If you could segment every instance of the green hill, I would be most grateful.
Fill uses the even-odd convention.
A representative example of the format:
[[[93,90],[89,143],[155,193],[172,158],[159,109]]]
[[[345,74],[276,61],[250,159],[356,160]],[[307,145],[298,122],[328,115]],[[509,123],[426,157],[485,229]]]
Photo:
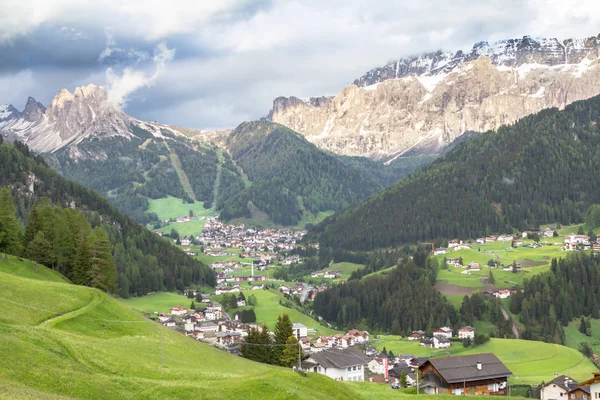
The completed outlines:
[[[306,377],[288,370],[252,362],[204,345],[142,317],[100,291],[57,281],[53,272],[41,266],[36,273],[32,263],[25,261],[14,270],[15,264],[22,261],[11,259],[0,263],[0,302],[2,308],[0,322],[0,397],[15,398],[63,398],[110,399],[137,398],[189,398],[216,399],[238,398],[253,399],[301,399],[360,398],[348,387],[326,377],[310,374]],[[161,362],[164,339],[164,368]]]
[[[600,202],[600,176],[592,171],[600,170],[600,96],[591,99],[574,103],[562,110],[549,109],[523,119],[513,125],[501,127],[496,133],[488,132],[459,144],[444,156],[363,203],[328,218],[313,229],[313,239],[319,239],[322,245],[336,248],[367,250],[441,238],[472,238],[492,232],[500,233],[558,222],[564,225],[581,221],[589,205]]]
[[[264,183],[270,188],[267,195],[264,188],[257,190],[251,187],[226,202],[224,216],[228,219],[250,216],[249,204],[251,203],[278,223],[288,225],[295,225],[305,213],[317,214],[323,211],[332,210],[337,211],[363,200],[381,189],[380,185],[351,166],[347,165],[336,157],[320,150],[297,133],[281,125],[265,121],[256,121],[242,123],[231,134],[227,140],[227,146],[233,159],[254,184]],[[283,186],[278,190],[274,189],[279,186]]]
[[[47,166],[42,157],[33,155],[26,146],[16,142],[14,146],[0,140],[0,187],[9,187],[16,206],[17,216],[24,226],[28,221],[32,211],[44,196],[45,209],[40,228],[52,243],[50,253],[54,256],[58,256],[58,250],[62,248],[62,254],[73,255],[74,240],[69,233],[75,232],[74,225],[76,220],[81,217],[90,228],[102,226],[108,234],[116,268],[116,282],[120,296],[142,295],[152,291],[182,289],[191,284],[215,285],[215,277],[213,271],[201,262],[187,255],[167,241],[152,233],[113,207],[110,203],[97,193],[63,177]],[[70,277],[71,266],[70,260],[56,261],[51,260],[46,264],[60,268],[62,262],[66,268],[59,270]]]

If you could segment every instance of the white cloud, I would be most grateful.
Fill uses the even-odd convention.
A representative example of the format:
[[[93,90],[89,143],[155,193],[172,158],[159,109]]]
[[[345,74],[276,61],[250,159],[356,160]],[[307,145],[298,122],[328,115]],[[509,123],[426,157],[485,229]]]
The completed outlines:
[[[156,47],[153,59],[154,67],[154,72],[149,76],[143,71],[135,69],[132,67],[127,67],[120,73],[115,72],[111,67],[106,70],[106,82],[109,100],[116,104],[123,105],[128,101],[131,94],[142,87],[149,87],[155,84],[156,80],[163,74],[167,62],[171,61],[175,54],[175,49],[169,49],[163,42]]]
[[[112,90],[114,100],[121,103],[129,99],[128,109],[134,116],[198,128],[235,126],[243,119],[253,119],[267,114],[274,97],[295,95],[303,97],[334,94],[368,70],[401,56],[427,51],[468,49],[476,42],[483,40],[491,41],[528,35],[565,38],[595,35],[600,32],[600,10],[596,0],[494,0],[482,2],[475,0],[432,0],[425,2],[391,2],[387,0],[269,0],[225,0],[215,1],[109,0],[102,2],[83,2],[76,0],[6,0],[11,14],[0,14],[0,41],[24,35],[41,26],[65,27],[92,37],[108,32],[106,49],[99,55],[97,67],[68,80],[65,73],[61,75],[61,84],[71,89],[85,77],[95,83],[107,83]],[[153,72],[143,68],[152,55],[128,47],[143,43],[146,49],[163,40],[178,48],[178,59],[170,62],[167,71],[164,66],[170,59],[157,60]],[[59,89],[40,79],[43,88],[53,94]],[[148,86],[143,96],[131,97],[132,92]],[[98,71],[104,65],[112,65],[108,73]],[[121,48],[114,42],[113,37],[120,43],[129,43]],[[39,72],[31,65],[34,75]]]

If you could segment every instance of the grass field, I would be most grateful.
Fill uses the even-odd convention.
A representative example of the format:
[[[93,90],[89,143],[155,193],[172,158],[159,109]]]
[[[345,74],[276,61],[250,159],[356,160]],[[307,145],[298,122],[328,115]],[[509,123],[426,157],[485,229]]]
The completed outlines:
[[[192,204],[184,203],[181,199],[169,196],[167,198],[159,199],[149,199],[149,207],[148,212],[155,212],[161,220],[185,216],[189,215],[189,210],[193,211],[195,216],[209,216],[214,215],[214,209],[205,209],[203,203],[198,201]]]
[[[0,398],[15,399],[156,399],[198,398],[205,399],[376,399],[381,397],[375,387],[357,387],[338,382],[317,374],[300,375],[289,370],[248,361],[187,338],[146,319],[105,294],[93,289],[59,282],[51,271],[36,272],[22,268],[20,274],[0,272],[0,298],[5,303],[0,320]],[[23,278],[37,273],[36,279]],[[49,280],[39,279],[45,275]],[[164,367],[162,352],[164,347]]]
[[[295,309],[288,308],[281,305],[279,301],[285,299],[279,291],[271,289],[269,290],[257,290],[244,292],[245,296],[255,295],[257,299],[257,304],[254,308],[257,318],[257,324],[266,324],[270,329],[274,329],[278,316],[287,313],[292,321],[301,323],[305,325],[310,329],[314,329],[313,335],[328,335],[340,333],[340,332],[321,325],[309,316]],[[222,296],[214,296],[215,301],[221,301]]]
[[[158,229],[158,231],[165,233],[170,233],[173,228],[178,232],[180,236],[186,236],[186,237],[199,235],[203,230],[205,223],[204,221],[197,220],[193,220],[189,222],[183,222],[179,223],[177,222],[171,223]]]
[[[565,328],[565,345],[577,350],[581,342],[588,342],[592,347],[595,354],[600,354],[600,320],[594,319],[591,320],[591,336],[587,336],[579,331],[580,319],[578,318],[569,324],[569,326]]]
[[[161,313],[165,313],[169,312],[170,308],[179,305],[188,308],[191,304],[191,300],[184,296],[173,293],[165,292],[159,292],[144,296],[127,299],[121,299],[120,302],[126,306],[142,313],[152,313],[157,311]]]
[[[307,212],[303,217],[296,225],[291,228],[295,229],[305,229],[307,224],[316,224],[322,221],[329,216],[333,215],[335,211],[330,210],[326,211],[320,212],[316,214],[312,214]]]
[[[547,381],[552,379],[555,372],[568,375],[579,380],[590,377],[592,372],[597,370],[595,366],[580,353],[574,349],[564,346],[540,342],[509,339],[492,339],[484,345],[476,348],[465,348],[459,343],[455,343],[448,349],[441,350],[422,348],[417,341],[400,340],[399,336],[380,336],[376,343],[376,348],[381,349],[385,346],[387,350],[391,350],[396,354],[412,354],[416,356],[429,356],[444,357],[450,355],[477,354],[490,352],[496,354],[515,375],[511,379],[512,383],[537,384],[543,380]]]
[[[28,260],[9,255],[7,260],[0,259],[0,272],[12,275],[29,278],[30,279],[57,282],[69,282],[66,278],[57,272],[47,268],[41,267],[36,269],[35,264]]]

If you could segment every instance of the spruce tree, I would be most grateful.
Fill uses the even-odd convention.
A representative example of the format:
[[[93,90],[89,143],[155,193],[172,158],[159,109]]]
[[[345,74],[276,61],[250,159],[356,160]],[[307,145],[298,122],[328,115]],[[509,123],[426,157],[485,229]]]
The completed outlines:
[[[406,388],[408,386],[406,373],[404,372],[406,371],[402,370],[399,381],[399,383],[402,388]]]
[[[292,323],[287,313],[282,315],[278,316],[274,331],[275,338],[275,344],[281,345],[285,345],[289,337],[294,335]],[[274,358],[279,361],[281,360],[284,348],[282,346],[274,347]]]
[[[50,243],[45,238],[44,232],[38,231],[35,236],[33,240],[28,243],[25,253],[26,256],[37,263],[47,266],[51,265],[52,255],[52,251]]]
[[[90,283],[89,268],[90,270],[90,259],[91,255],[87,239],[83,234],[80,234],[77,241],[77,245],[74,266],[72,276],[72,280],[74,284],[81,285],[89,285]]]
[[[4,187],[0,191],[0,253],[2,252],[17,255],[21,254],[22,249],[21,236],[22,236],[20,226],[16,216],[16,207],[11,193],[8,188]]]
[[[298,363],[299,355],[300,353],[300,358],[302,357],[302,353],[300,347],[299,349],[298,341],[295,336],[291,335],[288,339],[285,344],[287,345],[283,349],[279,365],[286,367],[290,367]]]
[[[105,231],[100,227],[95,227],[88,237],[89,252],[90,256],[89,261],[89,269],[88,278],[91,286],[104,291],[113,291],[115,287],[116,273],[113,258],[111,252],[112,247]]]

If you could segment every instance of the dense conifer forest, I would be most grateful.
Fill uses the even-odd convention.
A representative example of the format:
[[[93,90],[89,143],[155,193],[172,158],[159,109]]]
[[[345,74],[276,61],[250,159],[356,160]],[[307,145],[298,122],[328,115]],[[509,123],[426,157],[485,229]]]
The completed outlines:
[[[583,221],[588,205],[600,202],[600,175],[596,173],[600,168],[600,96],[571,104],[563,110],[549,109],[523,119],[513,125],[501,127],[497,133],[488,132],[459,144],[444,156],[363,203],[330,217],[314,228],[311,238],[328,247],[360,250],[370,250],[441,238],[472,238],[493,232],[500,233],[557,222],[567,224]]]
[[[88,285],[115,292],[124,297],[140,295],[159,290],[182,290],[190,284],[215,285],[215,276],[207,266],[188,256],[164,239],[160,238],[117,210],[98,194],[72,181],[66,180],[46,165],[42,157],[33,155],[27,147],[17,142],[13,145],[3,143],[0,137],[0,187],[11,188],[3,191],[1,217],[2,231],[15,233],[4,236],[0,245],[0,250],[18,255],[23,255],[60,271],[76,283]]]
[[[346,165],[336,157],[322,151],[295,132],[283,126],[265,121],[256,121],[242,124],[233,131],[226,142],[234,160],[252,182],[257,183],[274,179],[281,179],[287,189],[296,196],[301,197],[301,207],[312,213],[329,210],[339,210],[365,199],[379,190],[381,186],[352,167]],[[278,191],[283,197],[279,200],[269,199],[270,210],[266,211],[256,204],[262,194],[257,191],[243,193],[243,196],[272,218],[277,214],[280,221],[280,216],[287,212],[295,215],[297,205],[291,204],[286,193]],[[224,208],[235,212],[228,211],[225,215],[237,217],[248,213],[240,207],[240,199],[235,199],[236,207],[226,204]]]

